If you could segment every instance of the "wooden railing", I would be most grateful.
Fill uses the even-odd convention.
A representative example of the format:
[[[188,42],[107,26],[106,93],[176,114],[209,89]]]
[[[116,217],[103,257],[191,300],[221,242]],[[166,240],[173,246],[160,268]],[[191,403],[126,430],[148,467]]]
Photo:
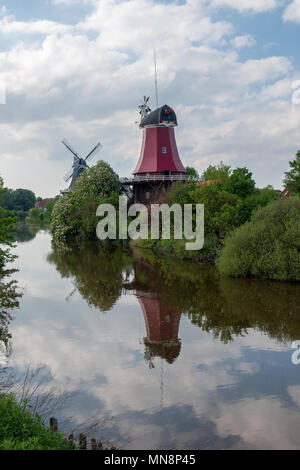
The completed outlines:
[[[193,181],[197,182],[202,180],[184,174],[164,175],[154,174],[156,175],[148,175],[144,174],[146,175],[135,175],[134,177],[130,178],[120,178],[121,183],[126,184],[131,184],[136,182],[167,181]]]

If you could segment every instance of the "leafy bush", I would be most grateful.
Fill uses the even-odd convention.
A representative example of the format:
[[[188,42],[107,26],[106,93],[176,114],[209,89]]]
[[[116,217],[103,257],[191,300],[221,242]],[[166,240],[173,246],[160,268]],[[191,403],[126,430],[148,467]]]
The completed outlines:
[[[96,210],[102,199],[110,196],[114,192],[118,194],[122,191],[118,176],[107,163],[103,161],[99,161],[95,166],[86,170],[78,179],[68,194],[60,198],[58,202],[54,206],[51,217],[51,231],[55,242],[60,242],[64,243],[74,241],[91,240],[96,238],[96,228],[98,220],[96,216]]]
[[[44,425],[39,417],[36,418],[25,410],[25,405],[19,406],[13,395],[0,395],[0,450],[71,450],[75,448],[74,444],[65,439],[63,435],[55,433]]]
[[[245,223],[258,208],[263,207],[277,198],[279,194],[271,187],[257,189],[251,173],[247,168],[237,168],[231,172],[230,167],[221,163],[218,167],[209,166],[202,176],[207,180],[201,184],[196,184],[192,182],[186,184],[176,183],[169,194],[168,201],[170,205],[177,203],[181,205],[188,204],[204,204],[205,214],[205,236],[204,247],[198,251],[185,251],[185,240],[147,240],[140,243],[144,248],[151,248],[160,253],[165,253],[180,259],[190,259],[203,262],[214,262],[223,245],[226,235],[236,228]]]
[[[256,212],[250,221],[237,229],[226,238],[224,246],[217,261],[217,266],[221,273],[234,277],[248,277],[265,279],[300,281],[300,198],[294,197],[289,199],[274,202]]]

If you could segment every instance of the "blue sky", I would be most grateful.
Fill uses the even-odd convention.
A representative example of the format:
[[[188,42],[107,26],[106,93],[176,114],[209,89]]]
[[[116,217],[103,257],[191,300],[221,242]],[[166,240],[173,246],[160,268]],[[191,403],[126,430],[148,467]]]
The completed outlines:
[[[131,174],[138,158],[142,134],[135,124],[138,118],[137,109],[143,94],[154,96],[153,49],[157,48],[160,104],[167,103],[175,108],[178,116],[177,141],[183,164],[196,167],[200,173],[210,164],[217,164],[222,160],[233,167],[246,166],[252,171],[259,187],[271,184],[280,189],[288,164],[299,147],[300,106],[292,103],[292,83],[300,78],[299,36],[300,28],[300,0],[189,0],[185,1],[128,0],[1,0],[0,5],[0,87],[6,90],[6,105],[0,105],[1,164],[0,171],[8,187],[31,187],[38,195],[49,196],[57,193],[65,186],[62,177],[71,166],[71,158],[59,141],[65,137],[84,154],[100,140],[104,146],[101,156],[123,177]]]

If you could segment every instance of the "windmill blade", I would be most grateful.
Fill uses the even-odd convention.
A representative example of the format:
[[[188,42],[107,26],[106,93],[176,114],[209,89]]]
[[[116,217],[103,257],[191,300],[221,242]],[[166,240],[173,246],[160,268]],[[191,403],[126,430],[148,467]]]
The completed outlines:
[[[64,139],[61,141],[65,146],[75,157],[79,159],[80,157],[78,153],[66,139]]]
[[[85,159],[85,161],[86,161],[92,157],[96,157],[94,156],[101,151],[103,147],[104,146],[100,143],[99,142],[87,156]]]
[[[69,177],[66,178],[65,181],[66,182],[75,176],[77,173],[82,167],[81,165],[78,165],[74,171],[72,168],[71,174],[69,176],[67,175],[65,175]]]
[[[74,172],[74,170],[72,167],[71,170],[70,169],[66,175],[65,175],[63,179],[64,179],[65,183],[66,182],[70,179]]]
[[[77,289],[76,287],[66,298],[65,301],[69,301],[71,298],[75,293]]]

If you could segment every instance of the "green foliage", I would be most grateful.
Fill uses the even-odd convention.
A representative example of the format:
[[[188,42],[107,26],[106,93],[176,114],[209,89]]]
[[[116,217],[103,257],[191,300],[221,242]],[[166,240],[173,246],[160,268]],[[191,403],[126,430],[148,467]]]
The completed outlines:
[[[34,224],[44,226],[50,225],[52,212],[57,201],[56,199],[52,201],[48,201],[45,205],[44,210],[34,208],[30,209],[28,216],[26,218],[26,223],[30,224]]]
[[[192,177],[194,180],[198,180],[199,179],[199,175],[197,171],[194,167],[186,167],[186,171],[188,176]]]
[[[35,206],[36,198],[34,193],[30,190],[20,188],[16,190],[9,189],[1,196],[0,201],[0,205],[4,208],[10,211],[17,211],[26,212]]]
[[[28,215],[26,218],[26,223],[28,224],[39,225],[44,226],[50,224],[50,215],[52,215],[48,212],[45,212],[39,209],[33,208],[31,208]]]
[[[1,207],[0,208],[0,270],[4,270],[3,269],[6,263],[14,260],[16,258],[10,252],[10,248],[13,247],[13,242],[14,240],[12,234],[15,229],[16,218],[10,216],[8,211]],[[0,176],[0,195],[2,196],[7,191],[3,187],[3,181]],[[6,246],[9,248],[4,248]]]
[[[5,346],[8,352],[10,344],[11,336],[9,329],[9,325],[12,318],[12,309],[19,308],[19,299],[21,296],[17,289],[17,282],[14,280],[7,281],[3,279],[11,275],[15,270],[5,270],[0,272],[0,340]]]
[[[82,173],[68,194],[60,198],[54,207],[51,218],[51,230],[54,241],[63,243],[82,240],[92,240],[96,238],[96,229],[98,221],[96,214],[96,210],[99,204],[103,202],[103,199],[109,197],[113,192],[117,194],[121,194],[121,187],[118,176],[107,163],[103,161],[99,161],[94,167],[88,169]]]
[[[290,171],[286,172],[285,175],[284,183],[287,189],[293,194],[299,194],[300,192],[300,151],[297,151],[296,156],[294,160],[289,162],[291,168]]]
[[[204,204],[205,214],[205,240],[204,247],[199,251],[185,251],[186,240],[151,240],[143,241],[139,244],[146,248],[151,248],[161,253],[165,253],[181,259],[190,259],[203,262],[211,262],[215,260],[227,234],[247,221],[255,210],[266,205],[277,198],[277,192],[270,187],[261,190],[255,188],[255,183],[250,172],[245,168],[238,168],[232,171],[222,163],[217,167],[210,166],[203,175],[208,181],[198,184],[191,182],[187,184],[178,183],[173,186],[167,201],[171,205],[176,203],[182,205],[191,203],[194,207],[198,204]]]
[[[33,417],[26,409],[26,403],[19,406],[13,395],[0,395],[0,450],[72,450],[76,447],[62,435],[54,433],[44,425],[39,417]]]
[[[53,250],[48,256],[48,262],[53,263],[63,278],[71,278],[72,282],[83,298],[87,301],[88,305],[98,308],[102,311],[107,311],[111,309],[121,295],[123,286],[122,270],[131,262],[127,251],[119,249],[103,249],[98,242],[89,242],[72,248],[68,250],[62,250],[54,245]]]
[[[225,245],[217,261],[217,265],[221,273],[234,277],[248,277],[265,279],[300,281],[300,198],[295,197],[288,199],[274,202],[256,212],[248,223],[240,227],[226,238]]]
[[[229,178],[231,172],[231,168],[230,166],[226,166],[222,161],[218,166],[213,166],[211,165],[203,172],[202,177],[205,181],[218,182],[225,183]]]
[[[246,198],[248,196],[254,195],[255,191],[255,182],[252,178],[252,173],[246,168],[235,168],[230,175],[225,185],[225,190],[232,194],[234,194],[242,198]]]

